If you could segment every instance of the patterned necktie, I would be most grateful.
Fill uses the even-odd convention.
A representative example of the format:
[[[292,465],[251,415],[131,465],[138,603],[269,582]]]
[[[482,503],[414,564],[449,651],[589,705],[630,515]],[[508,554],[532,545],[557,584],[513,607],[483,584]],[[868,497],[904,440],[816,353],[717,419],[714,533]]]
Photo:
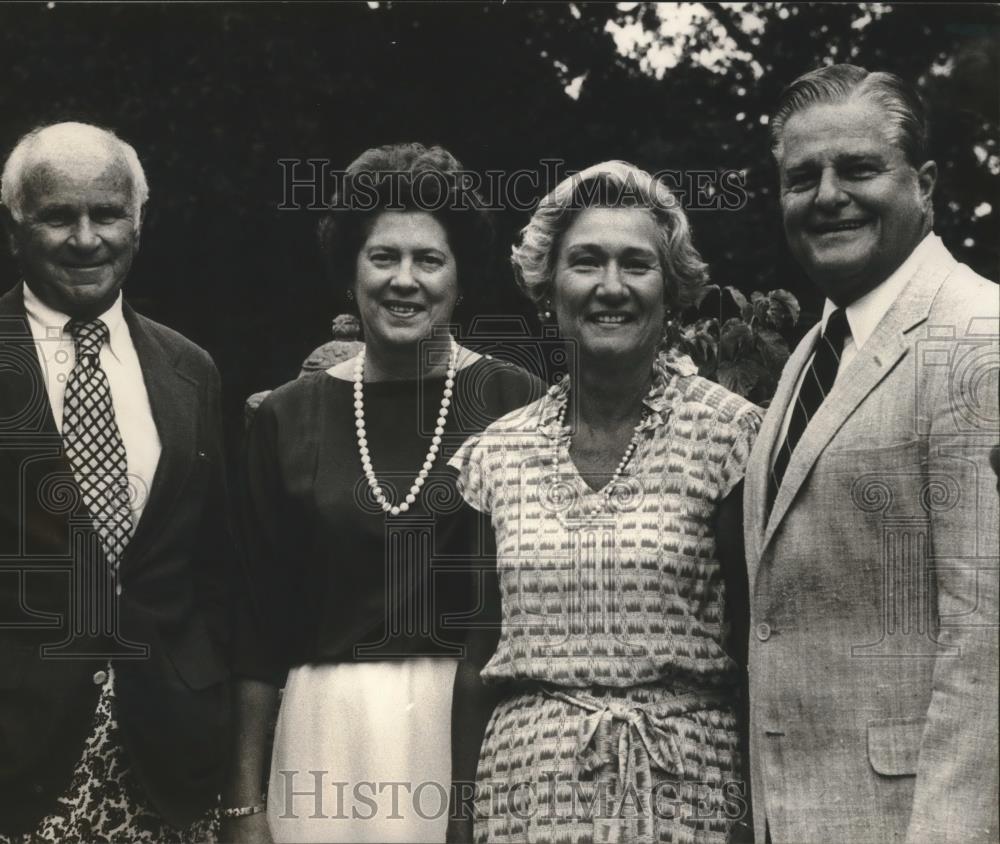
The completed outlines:
[[[793,409],[786,436],[777,454],[770,477],[768,507],[769,515],[794,450],[812,417],[816,414],[835,382],[845,341],[850,334],[850,328],[843,309],[837,309],[831,313],[818,343],[810,366],[802,383]]]
[[[131,535],[132,515],[129,501],[126,453],[115,416],[108,379],[99,362],[99,354],[103,344],[109,340],[109,328],[100,320],[88,321],[72,320],[66,325],[74,340],[76,352],[76,363],[68,378],[65,391],[62,433],[66,454],[105,551],[106,560],[116,569]]]

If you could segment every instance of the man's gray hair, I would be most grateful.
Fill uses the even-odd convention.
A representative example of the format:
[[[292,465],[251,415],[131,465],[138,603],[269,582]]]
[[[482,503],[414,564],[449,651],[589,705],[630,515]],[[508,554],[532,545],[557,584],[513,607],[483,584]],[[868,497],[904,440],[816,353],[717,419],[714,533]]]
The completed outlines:
[[[911,166],[918,169],[928,158],[928,121],[925,106],[914,88],[897,75],[886,72],[871,72],[861,67],[844,63],[821,68],[802,75],[784,89],[770,123],[772,153],[779,160],[782,154],[782,137],[785,123],[792,114],[814,105],[838,103],[865,98],[883,108],[891,140],[899,146]]]
[[[76,122],[64,122],[37,127],[26,134],[17,143],[4,164],[0,189],[0,199],[16,222],[23,222],[23,198],[25,177],[39,160],[67,158],[75,156],[94,157],[111,153],[120,156],[131,176],[133,210],[136,229],[140,224],[140,213],[148,198],[149,190],[144,171],[134,148],[110,130],[89,124]]]

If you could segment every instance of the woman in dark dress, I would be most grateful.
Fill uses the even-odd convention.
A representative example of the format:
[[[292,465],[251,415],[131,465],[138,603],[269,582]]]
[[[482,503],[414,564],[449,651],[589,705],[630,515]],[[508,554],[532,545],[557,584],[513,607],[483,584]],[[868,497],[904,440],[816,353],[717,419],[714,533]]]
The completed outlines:
[[[356,358],[291,382],[271,393],[258,409],[248,436],[242,512],[249,592],[239,638],[240,718],[234,777],[224,800],[230,837],[247,841],[343,841],[444,841],[450,780],[450,711],[453,680],[463,638],[455,626],[456,615],[466,611],[467,577],[477,551],[476,522],[455,489],[446,461],[467,436],[540,394],[540,384],[527,373],[459,346],[446,329],[463,286],[472,283],[488,248],[489,221],[458,194],[460,165],[446,150],[411,144],[370,149],[351,164],[335,210],[321,225],[321,241],[336,279],[346,282],[363,326],[365,348]],[[281,686],[285,686],[270,755],[266,738]],[[259,788],[270,760],[270,781],[265,799]]]

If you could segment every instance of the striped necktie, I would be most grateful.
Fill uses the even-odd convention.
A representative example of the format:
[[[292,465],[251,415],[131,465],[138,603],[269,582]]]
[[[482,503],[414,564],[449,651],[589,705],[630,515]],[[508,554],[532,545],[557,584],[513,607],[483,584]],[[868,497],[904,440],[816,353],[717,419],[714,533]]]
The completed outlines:
[[[825,328],[817,344],[813,358],[797,396],[785,439],[776,456],[770,477],[768,507],[769,514],[795,448],[813,416],[819,409],[835,382],[845,341],[851,333],[844,309],[837,309],[830,314]]]
[[[75,342],[76,363],[67,380],[65,392],[62,433],[66,455],[103,546],[108,563],[116,569],[131,535],[132,517],[130,504],[126,453],[113,408],[109,382],[99,360],[100,349],[109,339],[109,328],[100,320],[88,321],[72,320],[66,325]]]

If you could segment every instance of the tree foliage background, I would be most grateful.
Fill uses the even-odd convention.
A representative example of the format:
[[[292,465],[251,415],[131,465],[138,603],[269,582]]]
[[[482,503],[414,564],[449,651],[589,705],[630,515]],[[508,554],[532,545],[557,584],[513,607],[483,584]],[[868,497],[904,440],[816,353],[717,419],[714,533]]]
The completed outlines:
[[[785,288],[801,299],[804,317],[788,339],[814,322],[820,302],[788,255],[780,225],[765,121],[782,87],[799,74],[827,62],[848,60],[875,69],[891,70],[917,81],[933,112],[932,150],[940,168],[935,227],[958,257],[995,281],[998,276],[1000,9],[994,4],[683,4],[665,11],[652,4],[196,4],[78,5],[28,3],[0,8],[0,49],[9,69],[0,99],[0,145],[8,150],[22,133],[41,122],[75,118],[110,126],[137,147],[152,187],[141,251],[126,292],[144,312],[182,331],[211,351],[222,370],[230,419],[235,425],[244,396],[293,377],[305,353],[328,338],[330,317],[344,309],[326,278],[315,243],[316,212],[278,210],[284,184],[279,158],[324,158],[341,168],[368,146],[404,140],[443,144],[472,170],[539,170],[543,159],[561,159],[570,171],[607,158],[624,158],[651,170],[744,170],[748,201],[737,210],[690,210],[697,244],[710,264],[714,282],[746,293]],[[498,215],[493,272],[456,316],[467,322],[476,313],[532,314],[514,289],[507,263],[509,245],[528,214],[510,208]],[[718,294],[704,307],[735,315],[739,304]],[[681,33],[664,23],[687,10],[694,23]],[[1,289],[18,280],[9,256],[3,257]]]

